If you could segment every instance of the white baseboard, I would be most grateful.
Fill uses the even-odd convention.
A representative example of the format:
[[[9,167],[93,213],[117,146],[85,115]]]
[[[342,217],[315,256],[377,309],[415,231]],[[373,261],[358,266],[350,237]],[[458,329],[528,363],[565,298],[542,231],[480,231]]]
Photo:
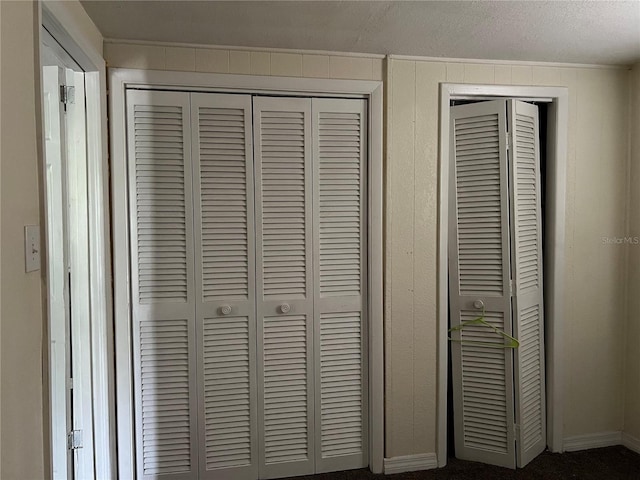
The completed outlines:
[[[563,440],[563,449],[568,452],[575,451],[612,446],[622,444],[623,436],[622,432],[618,431],[606,432],[568,437]]]
[[[393,457],[384,459],[384,474],[393,474],[421,470],[434,469],[438,467],[437,457],[435,453],[429,453],[425,454],[421,454]]]
[[[640,453],[640,439],[637,438],[629,434],[622,432],[622,445],[631,450],[637,452],[635,453]]]

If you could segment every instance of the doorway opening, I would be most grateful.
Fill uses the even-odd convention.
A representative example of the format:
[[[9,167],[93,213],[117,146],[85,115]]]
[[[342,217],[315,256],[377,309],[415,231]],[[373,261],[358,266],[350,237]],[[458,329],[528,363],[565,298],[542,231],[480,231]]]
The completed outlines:
[[[529,247],[526,253],[527,258],[531,258],[536,255],[534,245],[540,242],[540,248],[541,258],[544,258],[544,253],[546,249],[544,233],[545,225],[545,215],[546,183],[545,179],[547,152],[547,107],[548,101],[531,100],[525,103],[534,107],[533,112],[537,113],[537,123],[536,128],[532,125],[527,124],[526,133],[531,129],[532,137],[535,133],[536,144],[531,142],[533,138],[527,138],[525,133],[521,127],[517,132],[511,131],[506,133],[508,137],[506,152],[508,178],[513,178],[513,184],[510,184],[508,189],[504,184],[505,189],[517,191],[522,188],[523,182],[529,181],[529,176],[533,177],[531,180],[534,191],[528,190],[527,193],[536,198],[529,201],[538,204],[534,209],[534,215],[539,217],[539,242],[534,240],[529,240]],[[492,409],[494,401],[499,403],[497,399],[474,399],[468,398],[469,395],[474,396],[475,392],[467,392],[467,386],[471,390],[477,389],[478,385],[468,379],[466,375],[459,370],[454,369],[454,365],[457,359],[454,355],[460,355],[460,351],[452,352],[456,345],[465,345],[460,343],[456,344],[456,338],[449,342],[447,353],[448,363],[447,406],[447,433],[448,437],[447,448],[447,459],[456,458],[456,443],[468,443],[472,444],[477,443],[478,439],[475,432],[466,430],[470,429],[473,430],[475,421],[490,422],[498,419],[493,415],[488,415],[487,418],[479,419],[483,416],[483,412],[478,411],[478,407],[482,404]],[[461,152],[452,153],[451,163],[458,166],[453,168],[462,170],[461,175],[465,175],[464,170],[470,169],[463,164],[459,165],[456,160],[461,161],[456,155],[460,154],[463,162],[465,161],[477,164],[484,155],[484,162],[490,162],[491,154],[477,154],[469,156],[465,150],[470,143],[474,148],[487,147],[488,143],[478,142],[482,136],[485,142],[487,138],[494,138],[491,133],[481,132],[487,128],[474,128],[474,133],[476,130],[482,133],[467,134],[466,126],[461,130],[451,131],[450,135],[464,135],[465,140],[461,140],[457,136],[452,139],[452,145],[460,146]],[[544,394],[545,390],[544,379],[544,360],[542,357],[541,364],[537,368],[541,370],[536,376],[537,381],[543,383],[539,387],[541,396],[538,407],[529,407],[526,413],[525,417],[531,417],[535,408],[543,410],[538,413],[540,423],[539,428],[539,435],[544,436],[544,430],[546,425],[543,425],[546,412],[544,401]],[[476,202],[475,205],[480,205],[477,202],[485,201],[491,198],[486,196],[486,191],[479,197],[482,188],[490,188],[479,186],[487,183],[487,175],[480,177],[474,177],[472,193],[457,193],[463,198],[452,199],[450,207],[452,210],[451,214],[455,216],[455,204],[462,201],[471,194]],[[524,333],[518,339],[521,348],[526,349],[527,353],[520,354],[517,358],[521,361],[523,356],[528,364],[519,368],[530,371],[536,367],[531,361],[531,351],[532,345],[526,342],[529,340]],[[493,272],[490,265],[487,265],[486,255],[480,253],[474,261],[473,272],[476,275],[482,272],[491,276]],[[453,292],[450,290],[448,295],[449,329],[453,328],[460,324],[460,320],[455,318],[459,312],[451,302],[451,296]],[[476,105],[492,101],[490,100],[460,99],[460,100],[450,100],[450,106],[452,110],[452,116],[456,116],[455,107],[463,105]],[[502,235],[514,236],[518,227],[513,225],[518,223],[516,219],[509,215],[509,219],[503,227],[511,226],[509,233],[503,228]],[[486,233],[488,229],[484,228],[481,233],[476,235],[475,242],[481,242],[475,246],[481,248],[483,252],[486,252],[486,245],[481,245],[490,235]],[[506,385],[513,384],[513,390],[516,398],[518,398],[517,392],[518,378],[519,374],[514,367],[512,374],[514,379],[506,379]],[[513,304],[509,306],[509,313],[513,315],[513,319],[509,314],[509,323],[513,322],[514,324],[519,321],[517,313],[515,297],[512,297]],[[524,179],[520,154],[530,155],[536,159],[530,159],[535,165],[526,164],[527,170]],[[516,196],[513,192],[508,196],[509,202],[509,209],[514,216],[518,208],[516,200]],[[473,223],[485,222],[485,228],[489,225],[483,217],[484,213],[478,208]],[[517,258],[511,258],[511,267],[512,273],[510,283],[515,283],[518,276],[514,275],[513,269],[517,269]],[[528,437],[529,443],[533,443],[532,439],[535,434],[532,430],[537,427],[532,427],[523,434],[522,438]],[[515,413],[515,418],[516,425],[514,434],[516,444],[521,441],[517,434],[520,429],[518,423],[518,415]],[[530,403],[534,401],[533,395],[532,386],[530,385],[524,403]],[[456,388],[460,389],[464,398],[461,404],[457,404],[455,400]],[[455,420],[456,415],[464,416],[464,420],[458,424],[459,431],[456,433]],[[474,445],[478,448],[487,448],[490,452],[497,446],[493,444],[487,445],[482,446]],[[458,275],[457,268],[451,269],[451,264],[448,273],[449,277]],[[530,204],[526,208],[528,217],[526,221],[532,224]],[[482,289],[478,290],[481,285],[474,285],[475,292],[474,295],[482,296]],[[538,327],[544,332],[544,322],[546,319],[543,315]],[[534,454],[518,456],[518,467],[522,461],[521,457],[532,458]],[[514,118],[508,122],[509,129],[519,122]],[[459,456],[463,459],[467,458],[470,454],[465,451],[461,451]],[[546,437],[539,443],[538,450],[546,446]],[[539,357],[544,355],[544,337],[542,333],[541,347],[542,351]],[[465,235],[469,230],[468,226],[459,231],[459,235]],[[504,330],[512,332],[516,330],[515,325],[510,325]],[[454,378],[463,383],[459,387],[454,387]],[[494,380],[493,375],[489,375],[485,380],[490,382]],[[480,363],[489,359],[480,357],[476,359]],[[503,100],[499,100],[503,106],[511,105]],[[516,291],[520,290],[519,285],[515,285],[512,294]],[[486,393],[490,393],[495,396],[496,391],[488,389]],[[541,275],[543,285],[546,283],[544,279],[544,273],[542,270]],[[488,455],[487,462],[492,463],[492,455]],[[482,356],[483,349],[473,352]],[[510,352],[506,355],[511,355],[511,349],[506,348],[504,352]],[[507,461],[516,463],[515,456]],[[498,441],[500,436],[498,435],[490,440]],[[483,119],[486,117],[471,117],[475,120]],[[517,147],[515,146],[512,137],[516,137]],[[470,455],[474,459],[478,458],[476,453]],[[531,262],[526,266],[527,270],[531,269]],[[457,254],[449,250],[449,256]],[[482,375],[482,373],[475,372],[471,375]],[[516,252],[512,250],[510,255],[515,256]],[[494,428],[495,426],[486,425],[488,429]],[[449,249],[454,248],[453,244],[449,244]],[[516,453],[521,446],[516,445]],[[530,234],[530,230],[529,224],[526,228]],[[510,115],[509,108],[507,108],[508,117]],[[465,438],[464,439],[455,437],[457,435]],[[462,188],[460,184],[455,189]],[[462,374],[462,379],[456,376]],[[468,421],[472,426],[466,426]],[[517,351],[512,349],[515,356]],[[466,251],[465,255],[468,257],[469,253]],[[460,410],[454,414],[456,408]],[[474,152],[480,152],[480,150],[474,150]],[[452,171],[452,175],[458,173]],[[503,177],[502,182],[507,181]],[[460,390],[456,393],[460,396]],[[534,189],[538,187],[537,193]],[[468,367],[457,367],[465,369]],[[459,408],[462,404],[466,406]],[[466,425],[461,428],[462,423]],[[485,279],[479,282],[484,283]],[[528,419],[531,425],[532,420]],[[462,239],[457,240],[462,243]],[[482,311],[482,316],[484,316],[484,311]],[[493,460],[499,462],[503,460]],[[535,214],[536,209],[539,213]],[[472,405],[477,402],[480,404]],[[460,254],[464,252],[461,249]],[[480,335],[486,335],[481,332]],[[495,144],[497,149],[498,143]],[[477,174],[477,170],[473,171]],[[537,171],[537,175],[533,173]],[[519,241],[517,239],[511,241]],[[459,248],[463,248],[461,244]],[[518,407],[516,404],[516,412]],[[464,357],[462,362],[465,362]],[[481,314],[479,311],[477,315]]]
[[[39,32],[37,42],[39,49],[39,71],[36,79],[41,95],[36,110],[40,142],[39,148],[42,204],[42,238],[47,322],[44,359],[47,417],[45,429],[49,476],[55,479],[92,478],[111,478],[115,447],[113,422],[114,414],[112,370],[111,275],[107,162],[106,70],[102,52],[88,32],[78,28],[77,21],[61,3],[38,3]]]
[[[449,267],[448,260],[450,240],[449,219],[452,212],[449,200],[451,193],[450,134],[451,105],[511,98],[520,101],[542,104],[539,141],[546,146],[542,151],[541,173],[544,196],[541,215],[544,225],[543,237],[544,284],[545,354],[544,358],[546,383],[546,446],[553,452],[562,450],[562,365],[560,355],[562,340],[561,319],[564,269],[561,261],[555,261],[564,255],[564,217],[566,197],[566,163],[568,92],[566,88],[550,87],[520,87],[441,84],[440,133],[440,191],[438,283],[439,287],[438,354],[438,462],[440,467],[447,465],[447,453],[453,453],[452,433],[448,429],[451,407],[449,403],[450,370],[449,339],[450,318],[449,297]]]
[[[42,32],[42,57],[43,128],[45,145],[46,239],[49,307],[49,338],[52,466],[54,479],[84,478],[93,474],[93,438],[91,393],[90,314],[88,282],[89,264],[88,226],[86,170],[87,164],[84,71],[47,31]]]
[[[369,187],[366,192],[368,229],[367,242],[370,256],[367,260],[367,310],[369,322],[366,326],[368,363],[367,450],[369,466],[374,473],[382,472],[383,465],[383,444],[382,361],[382,169],[382,86],[380,82],[340,82],[329,80],[292,79],[286,81],[264,77],[166,72],[146,72],[114,69],[111,74],[112,138],[112,176],[115,191],[123,193],[113,197],[114,260],[115,332],[118,415],[118,459],[120,476],[133,477],[137,468],[135,430],[136,415],[134,398],[135,373],[130,359],[133,351],[132,325],[134,321],[129,306],[131,278],[133,274],[129,262],[130,234],[134,229],[128,221],[127,182],[129,175],[127,168],[128,151],[126,142],[127,114],[127,96],[130,91],[157,90],[180,90],[189,95],[204,95],[225,93],[304,97],[344,97],[366,99],[367,105],[366,139],[369,154],[366,178]],[[291,302],[272,304],[280,314],[293,312],[297,306]],[[233,305],[225,303],[228,308],[218,311],[232,313]]]

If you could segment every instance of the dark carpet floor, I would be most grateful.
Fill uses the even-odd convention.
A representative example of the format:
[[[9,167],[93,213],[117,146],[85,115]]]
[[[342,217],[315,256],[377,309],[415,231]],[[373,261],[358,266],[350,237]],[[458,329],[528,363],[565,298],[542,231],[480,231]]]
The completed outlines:
[[[543,453],[523,469],[512,470],[454,459],[450,459],[446,468],[391,475],[375,475],[367,470],[356,470],[300,477],[295,477],[295,480],[562,480],[567,479],[590,480],[640,480],[640,455],[620,446],[559,454]]]

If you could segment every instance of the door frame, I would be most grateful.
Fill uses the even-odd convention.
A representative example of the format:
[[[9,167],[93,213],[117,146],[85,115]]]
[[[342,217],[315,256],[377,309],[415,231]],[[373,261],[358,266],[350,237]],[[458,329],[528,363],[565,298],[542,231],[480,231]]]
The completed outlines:
[[[364,98],[368,100],[368,262],[369,282],[368,286],[369,434],[369,467],[375,473],[383,473],[384,445],[384,396],[383,317],[383,126],[383,82],[377,81],[343,80],[160,71],[129,69],[109,69],[109,109],[111,124],[111,165],[114,298],[116,390],[115,397],[118,407],[116,421],[118,453],[117,464],[119,478],[135,478],[135,453],[132,352],[129,253],[126,129],[126,89],[136,88],[206,92],[285,95],[320,97]]]
[[[441,83],[440,88],[439,192],[437,283],[438,324],[437,423],[437,449],[438,467],[444,467],[447,462],[447,436],[448,334],[449,311],[448,300],[448,243],[450,163],[450,102],[457,99],[478,100],[513,98],[521,100],[543,100],[549,103],[547,114],[545,237],[546,250],[543,260],[544,278],[545,350],[547,429],[547,445],[552,452],[563,452],[563,410],[565,373],[563,350],[564,326],[563,321],[564,301],[565,215],[566,208],[568,112],[569,95],[567,87],[509,86]]]
[[[108,189],[108,162],[106,80],[106,66],[101,50],[95,49],[95,40],[75,12],[62,2],[46,0],[33,3],[37,18],[36,39],[36,91],[41,92],[42,77],[40,62],[41,28],[46,30],[54,39],[84,71],[85,94],[86,148],[86,191],[87,227],[89,256],[82,268],[88,271],[90,326],[85,334],[90,340],[91,378],[90,393],[81,401],[92,404],[93,412],[91,420],[93,424],[93,471],[96,478],[115,479],[114,404],[112,398],[113,383],[112,324],[111,270]],[[40,192],[41,244],[46,245],[47,237],[45,200],[46,196],[44,148],[43,123],[44,108],[41,98],[36,104],[36,122],[39,139],[38,148]],[[51,390],[50,381],[46,373],[49,369],[49,351],[43,350],[43,404],[45,408],[45,462],[51,477],[52,473],[51,450],[51,414],[49,396]],[[43,341],[43,349],[48,345],[50,336],[47,290],[43,287],[43,315],[47,320]],[[46,268],[41,272],[45,285],[50,282]],[[47,265],[46,255],[50,253],[43,249],[42,266]]]

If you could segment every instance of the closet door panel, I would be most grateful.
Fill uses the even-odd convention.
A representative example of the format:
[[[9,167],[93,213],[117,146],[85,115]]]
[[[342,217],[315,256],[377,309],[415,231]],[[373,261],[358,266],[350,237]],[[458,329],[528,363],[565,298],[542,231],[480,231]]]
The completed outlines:
[[[520,101],[508,100],[509,130],[513,139],[511,153],[511,219],[514,290],[513,307],[514,331],[521,344],[515,352],[515,387],[517,433],[517,465],[522,468],[546,448],[546,420],[542,268],[542,247],[540,177],[540,160],[538,111],[537,106]]]
[[[136,451],[138,478],[181,480],[197,478],[197,455],[194,321],[195,303],[193,236],[193,214],[191,204],[191,155],[189,94],[183,93],[128,91],[127,96],[127,113],[133,333],[134,345],[134,387],[136,426]]]
[[[270,478],[314,473],[313,337],[312,238],[311,103],[309,99],[255,97],[253,106],[254,118],[257,269],[256,284],[258,327],[258,387],[260,394],[258,405],[261,478]]]
[[[366,297],[366,168],[367,149],[366,126],[366,102],[361,100],[312,99],[312,109],[314,194],[313,199],[314,281],[314,306],[315,394],[315,436],[317,473],[365,467],[368,463],[367,450],[367,421],[366,312],[363,301]]]
[[[251,115],[251,97],[246,95],[203,94],[193,93],[191,97],[192,104],[194,192],[197,298],[196,305],[198,349],[198,374],[200,469],[200,479],[255,479],[258,475],[255,287],[255,268],[252,128]]]
[[[479,317],[484,309],[486,322],[511,335],[511,310],[508,181],[506,133],[506,101],[493,101],[451,107],[451,199],[449,263],[451,325],[456,326]],[[487,326],[475,325],[452,333],[452,360],[456,454],[458,458],[515,468],[513,373],[512,349],[503,349],[504,339]],[[491,345],[479,345],[465,342],[483,342]]]

